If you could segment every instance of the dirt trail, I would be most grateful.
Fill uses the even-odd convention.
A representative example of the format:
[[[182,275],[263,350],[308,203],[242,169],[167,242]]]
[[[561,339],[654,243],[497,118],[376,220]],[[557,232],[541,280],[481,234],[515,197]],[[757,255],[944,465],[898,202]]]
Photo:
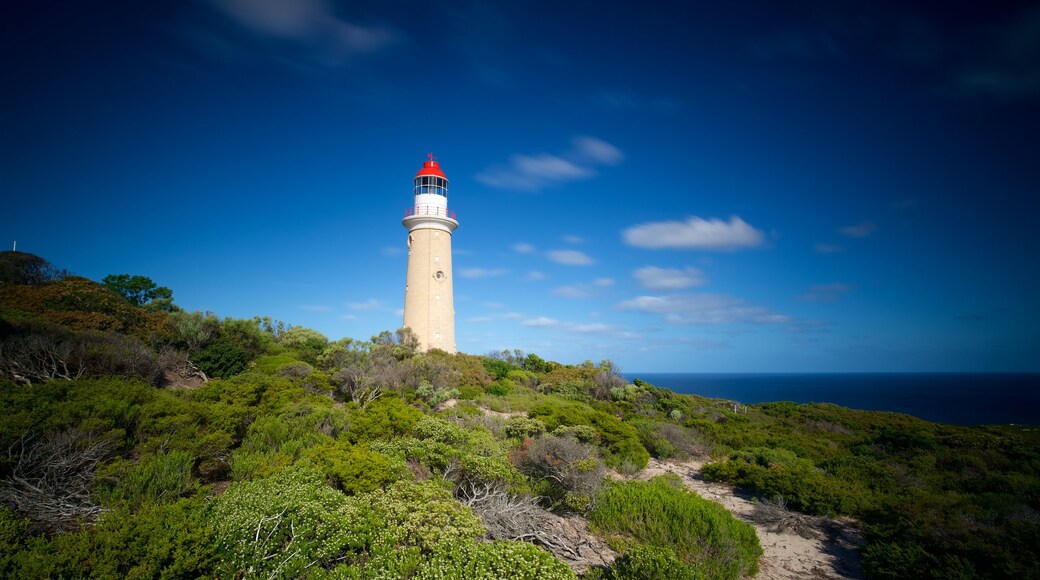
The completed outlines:
[[[752,499],[743,495],[730,485],[705,481],[700,476],[700,471],[705,462],[693,460],[684,462],[663,461],[652,459],[646,469],[636,475],[637,479],[645,480],[668,471],[681,477],[686,487],[702,497],[719,503],[741,520],[748,521],[755,527],[764,552],[759,562],[761,570],[755,578],[759,580],[846,579],[864,578],[859,562],[859,550],[862,545],[862,537],[858,529],[848,522],[829,520],[826,529],[821,529],[819,539],[808,539],[789,531],[778,532],[770,526],[758,524],[748,519],[754,508]]]

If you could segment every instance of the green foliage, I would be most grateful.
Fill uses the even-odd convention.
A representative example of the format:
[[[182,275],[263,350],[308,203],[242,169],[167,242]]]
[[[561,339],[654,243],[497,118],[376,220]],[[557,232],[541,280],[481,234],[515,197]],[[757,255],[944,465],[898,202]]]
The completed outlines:
[[[521,580],[564,580],[577,578],[572,571],[562,562],[543,550],[531,544],[515,541],[497,541],[485,544],[465,542],[453,542],[438,546],[428,561],[417,571],[416,578],[422,579],[485,580],[495,580],[506,578]]]
[[[210,576],[216,560],[212,522],[205,499],[198,497],[160,505],[144,504],[134,513],[122,508],[108,513],[93,527],[79,532],[47,537],[29,537],[21,551],[0,557],[0,569],[5,577],[34,578],[52,577],[75,578],[87,576],[102,578],[176,578]]]
[[[247,356],[244,350],[225,338],[221,337],[210,343],[203,349],[191,357],[192,362],[209,377],[226,378],[236,375],[246,369]]]
[[[635,428],[614,416],[581,403],[559,400],[555,402],[547,401],[536,405],[529,411],[530,417],[542,420],[550,430],[563,426],[585,425],[595,428],[600,437],[601,444],[605,452],[605,460],[609,466],[638,470],[645,467],[649,459],[649,454],[639,441],[639,435]]]
[[[459,389],[443,387],[439,388],[424,380],[423,379],[421,386],[416,391],[416,396],[426,402],[430,407],[434,407],[450,399],[458,397],[460,393]]]
[[[816,514],[856,513],[860,507],[855,501],[870,501],[869,492],[861,491],[862,497],[855,497],[837,480],[816,467],[811,461],[804,459],[785,449],[756,447],[732,454],[728,461],[706,465],[702,470],[704,477],[710,480],[724,480],[746,487],[754,488],[767,497],[780,495],[795,509]]]
[[[172,307],[173,293],[169,288],[158,286],[149,278],[137,275],[131,276],[127,274],[113,274],[105,277],[102,281],[104,285],[138,306],[149,306],[159,310],[168,310]]]
[[[68,275],[67,271],[59,270],[43,258],[30,253],[14,251],[1,251],[0,256],[0,285],[9,284],[37,286],[61,279]]]
[[[220,562],[217,569],[221,576],[230,577],[246,572],[258,575],[279,575],[285,577],[301,577],[312,564],[329,562],[339,554],[344,546],[358,545],[362,540],[350,533],[354,525],[344,511],[348,503],[346,497],[326,484],[323,474],[311,465],[301,465],[285,469],[270,478],[234,484],[214,502],[212,519]]]
[[[632,538],[638,543],[675,550],[676,556],[696,573],[705,578],[734,579],[755,574],[758,570],[757,561],[762,552],[753,528],[748,524],[738,521],[720,505],[669,484],[668,480],[657,477],[648,482],[629,482],[608,484],[598,499],[589,521],[601,532],[619,534]],[[658,563],[661,559],[659,554],[653,560]]]
[[[288,349],[301,360],[312,365],[318,365],[318,358],[324,351],[328,345],[328,339],[318,331],[302,327],[292,327],[279,338],[279,344]]]
[[[306,456],[312,460],[335,483],[338,488],[351,495],[372,492],[406,476],[407,470],[403,461],[396,461],[386,455],[363,447],[351,446],[343,440],[323,443],[306,452]]]
[[[697,570],[689,566],[676,556],[675,551],[669,548],[645,545],[637,545],[615,559],[606,576],[607,580],[703,580],[706,576]]]
[[[505,423],[505,434],[509,437],[520,439],[531,437],[544,433],[547,429],[545,423],[537,419],[513,416],[507,419]]]
[[[98,495],[107,503],[125,503],[133,508],[148,503],[157,504],[187,495],[197,490],[198,485],[192,476],[192,470],[195,462],[193,456],[181,451],[173,451],[149,457],[143,457],[135,462],[120,460],[106,466],[96,477],[101,481],[114,480],[115,484],[103,485]]]
[[[391,396],[385,396],[368,405],[361,411],[354,415],[353,420],[348,429],[348,436],[352,442],[359,443],[402,436],[410,432],[415,423],[423,416],[422,412],[405,404],[401,399]]]

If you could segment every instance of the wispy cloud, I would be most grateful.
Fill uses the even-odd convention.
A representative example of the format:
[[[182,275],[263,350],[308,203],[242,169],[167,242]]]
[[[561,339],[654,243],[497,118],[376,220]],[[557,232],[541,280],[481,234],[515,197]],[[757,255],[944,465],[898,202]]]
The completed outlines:
[[[572,155],[577,161],[595,165],[616,165],[622,162],[624,158],[622,151],[613,145],[601,139],[585,136],[579,136],[572,140],[573,153]]]
[[[728,222],[717,219],[706,220],[695,216],[689,216],[686,221],[671,221],[647,223],[630,227],[622,232],[623,240],[631,246],[656,249],[663,248],[712,250],[732,250],[760,246],[765,240],[764,234],[750,225],[739,217],[733,215]]]
[[[332,309],[331,307],[324,305],[313,305],[305,304],[297,306],[302,310],[314,312],[326,312]]]
[[[868,220],[856,224],[843,227],[838,230],[839,233],[845,236],[853,238],[864,238],[873,234],[877,229],[877,225]]]
[[[341,64],[356,56],[379,52],[402,42],[404,38],[400,32],[386,25],[376,24],[367,25],[345,20],[337,15],[332,4],[323,0],[210,0],[210,4],[229,19],[236,26],[258,37],[293,43],[304,48],[314,60],[327,64]]]
[[[539,317],[531,318],[524,320],[520,323],[525,326],[536,327],[549,327],[558,325],[559,321],[550,317],[540,316]]]
[[[515,154],[511,156],[508,164],[493,166],[476,175],[475,179],[482,183],[491,187],[533,192],[570,182],[588,179],[598,175],[596,168],[603,165],[615,165],[623,161],[623,153],[610,143],[594,137],[579,136],[572,140],[571,148],[562,153]]]
[[[569,234],[562,237],[563,241],[573,244],[581,244],[586,241],[581,237],[576,235]]]
[[[357,320],[358,318],[356,315],[347,313],[349,314],[344,314],[339,317],[340,319],[345,320]]]
[[[679,290],[695,286],[705,285],[707,280],[703,273],[698,269],[691,267],[683,269],[669,269],[652,266],[647,266],[633,271],[633,275],[643,287],[649,290]]]
[[[596,261],[583,252],[576,250],[554,250],[546,253],[549,259],[560,264],[571,265],[590,265]]]
[[[500,268],[493,269],[479,268],[476,267],[472,268],[467,268],[459,270],[459,275],[464,278],[470,278],[468,279],[494,277],[501,276],[509,272],[509,270]]]
[[[555,295],[568,298],[581,299],[588,298],[592,296],[591,292],[587,289],[579,285],[568,285],[554,288],[551,292]]]
[[[535,247],[531,244],[522,242],[517,242],[519,243],[514,243],[511,247],[515,252],[520,253],[531,253],[535,251]]]
[[[527,274],[526,279],[530,281],[536,281],[543,280],[547,277],[543,272],[537,271],[529,271]]]
[[[352,302],[347,304],[347,307],[352,310],[359,311],[368,311],[383,307],[383,302],[380,300],[371,298],[361,302]]]
[[[832,283],[830,284],[814,285],[809,287],[804,294],[800,295],[800,299],[809,302],[833,302],[839,300],[847,293],[856,288],[852,285],[841,283]]]
[[[774,312],[766,307],[749,304],[739,298],[716,294],[698,294],[700,295],[641,296],[619,303],[616,308],[623,311],[636,311],[663,315],[665,321],[673,324],[690,325],[709,325],[739,323],[768,324],[790,323],[794,320],[792,317]]]
[[[593,280],[592,285],[599,287],[609,287],[615,285],[615,280],[607,277],[597,278],[597,279]]]

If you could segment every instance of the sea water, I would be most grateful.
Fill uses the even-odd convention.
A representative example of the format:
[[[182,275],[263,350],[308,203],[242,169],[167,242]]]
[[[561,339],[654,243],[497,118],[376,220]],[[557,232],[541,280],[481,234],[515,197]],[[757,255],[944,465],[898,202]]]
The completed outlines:
[[[777,401],[810,402],[826,402],[856,409],[906,413],[934,422],[968,425],[995,424],[1040,425],[1040,374],[969,374],[935,373],[884,374],[878,373],[802,374],[624,373],[629,382],[636,378],[676,392],[730,400],[746,404]]]

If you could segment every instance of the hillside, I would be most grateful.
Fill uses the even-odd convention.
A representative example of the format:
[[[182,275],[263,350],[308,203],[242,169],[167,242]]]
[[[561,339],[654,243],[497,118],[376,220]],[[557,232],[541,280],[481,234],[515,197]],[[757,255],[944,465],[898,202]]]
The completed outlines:
[[[1035,431],[1009,427],[972,428],[935,424],[899,414],[858,411],[827,404],[772,403],[736,408],[729,402],[675,393],[638,380],[628,385],[610,361],[567,365],[515,350],[479,356],[419,351],[406,328],[362,340],[329,340],[318,332],[265,318],[238,320],[179,310],[170,291],[138,276],[109,276],[104,284],[68,275],[35,256],[5,252],[0,257],[0,449],[0,573],[5,577],[227,577],[236,576],[385,578],[698,578],[740,578],[758,574],[762,546],[752,526],[689,490],[687,473],[644,476],[648,462],[696,460],[702,479],[735,484],[752,500],[742,517],[757,524],[813,534],[832,529],[836,518],[862,527],[862,571],[871,578],[1036,577],[1040,568],[1040,439]]]

